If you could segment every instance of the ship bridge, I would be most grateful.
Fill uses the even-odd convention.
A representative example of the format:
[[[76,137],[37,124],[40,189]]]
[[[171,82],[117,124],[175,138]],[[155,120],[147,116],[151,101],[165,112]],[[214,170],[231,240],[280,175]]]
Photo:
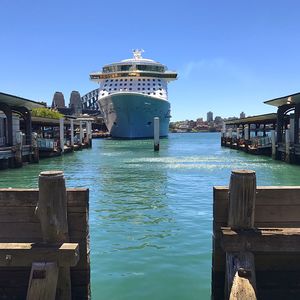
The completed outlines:
[[[122,77],[152,77],[164,79],[167,81],[171,81],[177,79],[177,72],[168,71],[166,66],[154,61],[154,60],[142,58],[141,54],[143,50],[133,50],[134,58],[122,60],[121,62],[115,63],[110,64],[103,67],[101,72],[95,72],[90,74],[90,79],[94,81],[98,82],[104,79]]]

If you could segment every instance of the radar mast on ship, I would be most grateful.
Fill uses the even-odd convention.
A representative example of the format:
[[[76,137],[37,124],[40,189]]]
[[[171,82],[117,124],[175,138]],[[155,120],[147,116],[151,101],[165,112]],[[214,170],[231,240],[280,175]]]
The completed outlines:
[[[145,51],[142,49],[133,49],[133,53],[135,61],[136,60],[141,60],[142,58],[142,53]]]

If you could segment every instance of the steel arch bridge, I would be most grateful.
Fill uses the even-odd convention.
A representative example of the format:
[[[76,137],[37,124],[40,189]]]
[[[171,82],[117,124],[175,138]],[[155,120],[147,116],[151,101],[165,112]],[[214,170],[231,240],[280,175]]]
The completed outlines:
[[[100,111],[97,101],[99,92],[99,89],[98,88],[89,92],[83,96],[81,97],[82,107],[85,111],[85,109],[94,110]]]

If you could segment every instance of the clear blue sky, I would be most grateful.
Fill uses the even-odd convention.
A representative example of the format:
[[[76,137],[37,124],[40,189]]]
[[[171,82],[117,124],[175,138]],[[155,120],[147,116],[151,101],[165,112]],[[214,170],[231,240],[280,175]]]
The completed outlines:
[[[0,5],[0,91],[51,104],[54,91],[62,91],[68,104],[71,90],[78,90],[82,95],[98,86],[89,80],[89,72],[99,70],[105,64],[131,57],[132,48],[141,48],[145,50],[144,57],[153,59],[167,65],[169,69],[178,71],[179,79],[169,85],[169,97],[172,107],[172,121],[205,117],[208,110],[224,117],[236,115],[243,111],[250,115],[273,112],[275,108],[261,103],[266,100],[300,91],[300,24],[299,19],[300,1],[242,0],[220,0],[136,1],[99,1],[94,0],[76,1],[53,0],[49,1],[18,0],[1,0]]]

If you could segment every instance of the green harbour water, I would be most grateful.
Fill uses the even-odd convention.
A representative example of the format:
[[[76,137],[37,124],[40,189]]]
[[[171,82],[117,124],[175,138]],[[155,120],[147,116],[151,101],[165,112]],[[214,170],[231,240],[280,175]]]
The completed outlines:
[[[25,188],[37,187],[38,175],[43,170],[64,170],[67,187],[85,187],[90,189],[90,222],[92,299],[127,300],[151,299],[164,300],[179,300],[210,299],[212,230],[212,198],[214,185],[228,185],[232,169],[251,169],[256,171],[258,185],[300,185],[300,166],[293,166],[267,157],[250,155],[220,146],[220,133],[195,133],[193,134],[170,134],[169,138],[161,140],[160,152],[153,152],[153,140],[93,140],[93,148],[54,158],[41,160],[39,164],[33,164],[17,169],[0,171],[0,188],[12,187]]]

